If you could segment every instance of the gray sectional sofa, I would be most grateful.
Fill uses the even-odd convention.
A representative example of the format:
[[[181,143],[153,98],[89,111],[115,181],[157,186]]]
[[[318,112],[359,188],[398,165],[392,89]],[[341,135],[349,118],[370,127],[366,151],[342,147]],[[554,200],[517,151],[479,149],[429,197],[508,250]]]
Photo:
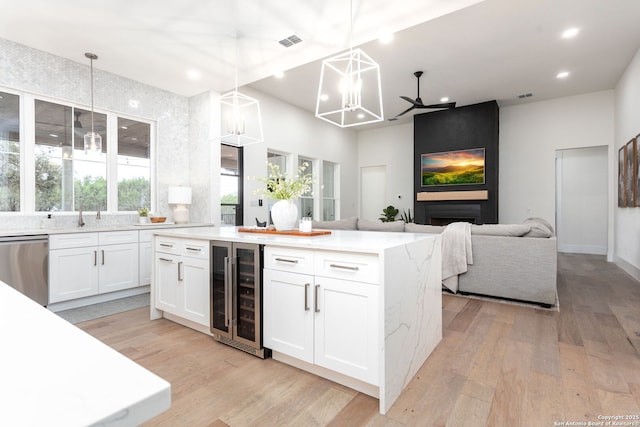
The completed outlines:
[[[553,228],[547,221],[539,218],[530,218],[519,224],[499,224],[471,225],[471,233],[473,264],[468,266],[468,271],[458,276],[458,293],[469,294],[535,303],[545,307],[557,306],[557,242]],[[445,227],[441,226],[422,225],[398,221],[389,223],[363,220],[354,217],[335,221],[313,221],[313,228],[318,229],[353,230],[422,233],[441,233]]]

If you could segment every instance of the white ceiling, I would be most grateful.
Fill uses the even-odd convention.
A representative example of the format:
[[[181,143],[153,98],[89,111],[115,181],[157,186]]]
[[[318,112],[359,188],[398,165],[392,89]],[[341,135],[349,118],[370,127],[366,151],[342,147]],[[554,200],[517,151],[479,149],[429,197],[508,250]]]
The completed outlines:
[[[502,106],[613,88],[640,45],[640,0],[405,0],[401,1],[353,0],[353,45],[360,45],[381,67],[385,118],[391,117],[411,106],[398,95],[416,97],[415,70],[426,71],[421,81],[421,95],[424,103],[438,103],[441,96],[448,96],[460,106],[496,99]],[[151,0],[91,2],[84,0],[0,0],[0,37],[86,64],[85,52],[95,52],[100,58],[93,64],[97,68],[189,97],[210,90],[223,92],[233,88],[237,68],[239,85],[246,84],[310,111],[314,109],[322,58],[346,50],[349,45],[349,2],[345,0],[323,0],[288,2],[273,0],[197,0],[163,1]],[[287,49],[276,42],[292,33],[301,37],[304,42]],[[580,27],[580,33],[575,39],[563,40],[559,34],[570,26]],[[396,32],[391,44],[383,45],[375,39],[383,31]],[[571,71],[569,79],[559,80],[554,77],[561,70]],[[277,70],[287,70],[283,79],[269,77]],[[201,73],[198,81],[187,78],[189,70]],[[409,121],[413,111],[399,121],[383,124],[396,124]],[[517,94],[532,93],[531,97],[519,100]]]

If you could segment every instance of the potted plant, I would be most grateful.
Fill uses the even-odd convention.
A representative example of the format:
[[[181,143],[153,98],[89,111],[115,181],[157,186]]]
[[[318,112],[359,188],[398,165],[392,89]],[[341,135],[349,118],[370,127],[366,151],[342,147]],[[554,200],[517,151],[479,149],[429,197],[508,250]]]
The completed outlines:
[[[149,209],[146,207],[141,207],[137,209],[137,210],[139,217],[139,223],[144,224],[148,222]]]
[[[383,208],[382,214],[383,216],[379,218],[382,222],[394,222],[397,215],[398,215],[399,211],[398,209],[391,205],[387,206],[384,210]]]
[[[276,230],[290,230],[295,229],[298,214],[297,205],[291,200],[297,198],[306,193],[311,189],[312,183],[312,175],[303,173],[308,168],[308,163],[304,162],[297,170],[296,176],[288,177],[281,173],[279,165],[268,163],[269,173],[268,177],[264,178],[257,178],[257,180],[264,183],[265,187],[255,192],[256,193],[270,199],[278,200],[271,208],[271,217]]]

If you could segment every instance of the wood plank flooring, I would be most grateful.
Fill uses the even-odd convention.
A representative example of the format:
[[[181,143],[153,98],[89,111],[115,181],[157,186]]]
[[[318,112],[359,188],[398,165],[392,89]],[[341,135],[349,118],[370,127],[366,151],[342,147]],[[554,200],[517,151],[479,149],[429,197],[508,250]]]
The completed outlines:
[[[640,415],[640,284],[602,256],[559,254],[558,271],[559,312],[449,295],[443,295],[443,339],[403,393],[386,415],[379,415],[377,400],[347,388],[272,360],[262,360],[214,341],[209,337],[166,320],[148,321],[148,309],[139,309],[79,324],[81,328],[172,383],[172,407],[145,425],[154,426],[421,426],[553,426],[566,421],[598,422],[598,415]]]

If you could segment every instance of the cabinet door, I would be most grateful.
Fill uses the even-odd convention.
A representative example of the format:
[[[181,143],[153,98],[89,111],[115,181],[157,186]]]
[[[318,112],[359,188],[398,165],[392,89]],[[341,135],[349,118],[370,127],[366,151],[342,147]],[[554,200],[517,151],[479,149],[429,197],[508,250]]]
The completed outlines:
[[[98,294],[99,287],[98,276],[98,247],[82,247],[79,248],[54,250],[50,251],[49,264],[50,264],[49,271],[50,276],[49,285],[49,302],[52,303],[90,296]]]
[[[199,259],[186,257],[182,257],[178,267],[179,268],[178,275],[179,300],[181,304],[179,311],[179,315],[184,318],[209,327],[210,325],[210,288],[209,261],[206,259]]]
[[[169,312],[178,315],[178,264],[180,257],[168,254],[157,253],[155,260],[155,269],[154,284],[156,292],[155,303],[157,309]]]
[[[317,277],[314,292],[317,299],[315,306],[315,364],[333,370],[374,385],[378,385],[378,296],[379,286],[333,278]]]
[[[264,338],[264,346],[271,349],[313,364],[314,326],[313,276],[268,269],[264,269]]]
[[[138,258],[138,243],[128,243],[126,244],[108,245],[99,247],[100,253],[99,293],[105,293],[135,287],[139,285]]]
[[[141,242],[139,245],[139,286],[148,285],[151,283],[152,260],[153,258],[153,247],[152,242]]]

